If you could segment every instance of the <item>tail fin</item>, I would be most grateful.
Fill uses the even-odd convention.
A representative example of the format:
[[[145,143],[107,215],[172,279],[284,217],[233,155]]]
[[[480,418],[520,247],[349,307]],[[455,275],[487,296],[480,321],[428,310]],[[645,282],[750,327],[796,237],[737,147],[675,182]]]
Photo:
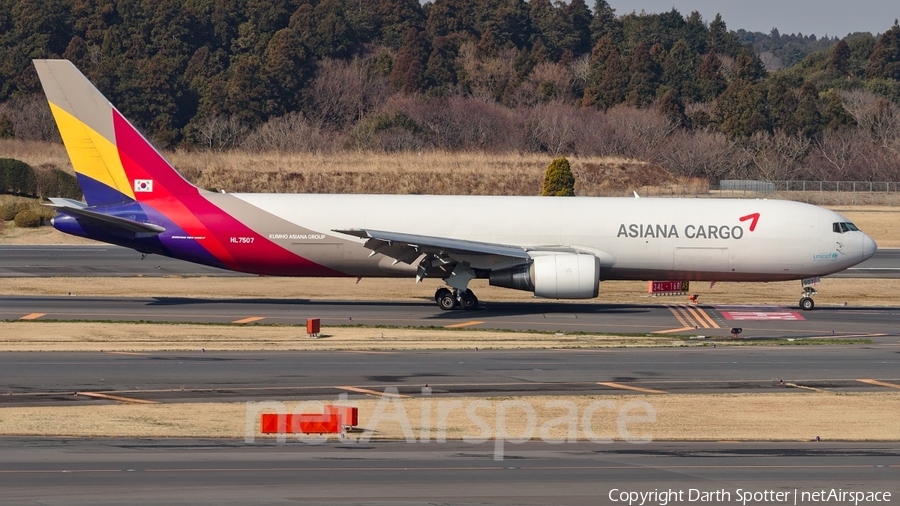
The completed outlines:
[[[41,83],[88,205],[95,206],[152,200],[169,196],[197,194],[199,190],[181,176],[145,138],[121,114],[69,60],[33,60]]]

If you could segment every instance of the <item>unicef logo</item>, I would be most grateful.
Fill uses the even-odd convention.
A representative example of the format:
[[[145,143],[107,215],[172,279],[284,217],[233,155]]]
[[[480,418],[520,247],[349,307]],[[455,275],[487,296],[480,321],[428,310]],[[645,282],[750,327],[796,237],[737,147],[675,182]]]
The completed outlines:
[[[822,253],[813,255],[814,261],[836,260],[840,255],[836,252],[832,252],[830,253]]]

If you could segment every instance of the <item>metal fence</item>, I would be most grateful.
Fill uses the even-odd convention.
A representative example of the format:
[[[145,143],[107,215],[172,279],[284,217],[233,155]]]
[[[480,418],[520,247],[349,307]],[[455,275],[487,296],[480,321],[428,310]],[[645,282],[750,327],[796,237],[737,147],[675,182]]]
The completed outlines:
[[[631,189],[580,188],[579,195],[594,196],[620,196],[631,197],[635,191],[641,197],[752,198],[760,198],[794,200],[818,205],[839,206],[871,205],[878,206],[900,206],[900,182],[826,181],[765,181],[743,180],[721,180],[719,184],[703,185],[683,185],[653,186]]]
[[[900,205],[900,182],[840,181],[760,181],[722,180],[718,186],[710,185],[710,196],[737,198],[775,198],[800,201],[821,205],[876,205],[887,206]]]

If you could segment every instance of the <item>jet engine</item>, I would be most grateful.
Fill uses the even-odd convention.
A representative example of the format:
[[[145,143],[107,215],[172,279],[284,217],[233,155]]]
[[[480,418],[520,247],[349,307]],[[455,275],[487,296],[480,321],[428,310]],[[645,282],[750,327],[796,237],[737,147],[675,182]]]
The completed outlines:
[[[529,252],[533,256],[531,264],[489,272],[489,285],[535,292],[536,297],[559,299],[583,299],[597,297],[599,290],[599,281],[600,261],[595,255],[578,253],[552,253],[542,254],[535,252]]]

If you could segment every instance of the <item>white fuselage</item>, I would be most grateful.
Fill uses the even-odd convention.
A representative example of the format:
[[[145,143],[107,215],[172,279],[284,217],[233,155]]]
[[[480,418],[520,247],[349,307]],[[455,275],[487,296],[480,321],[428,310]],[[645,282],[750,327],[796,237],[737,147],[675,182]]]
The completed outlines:
[[[306,258],[353,276],[414,276],[415,264],[392,264],[389,260],[362,247],[365,241],[334,232],[346,229],[368,229],[525,247],[531,251],[564,247],[595,254],[601,259],[602,279],[666,279],[735,281],[775,281],[825,275],[848,268],[873,255],[877,245],[861,231],[835,232],[833,223],[849,222],[838,213],[808,204],[778,200],[551,197],[345,195],[227,194],[285,221],[267,223],[262,232],[277,243]],[[210,195],[206,197],[215,204],[220,196]],[[291,225],[309,232],[298,235]],[[478,268],[495,268],[499,265],[472,266]]]

